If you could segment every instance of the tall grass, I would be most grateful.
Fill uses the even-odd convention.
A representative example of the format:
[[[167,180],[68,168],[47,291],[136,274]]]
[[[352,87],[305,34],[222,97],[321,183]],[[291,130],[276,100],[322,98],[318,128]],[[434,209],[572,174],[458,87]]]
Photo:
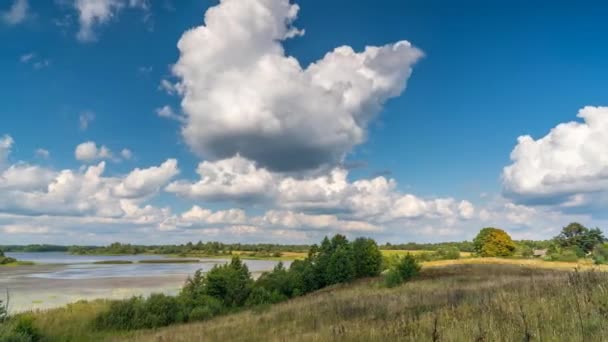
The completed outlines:
[[[608,332],[608,275],[600,272],[568,272],[529,268],[511,265],[455,265],[424,269],[418,279],[392,289],[383,288],[377,280],[370,279],[350,285],[337,286],[270,307],[265,311],[250,311],[218,318],[207,322],[171,327],[152,332],[143,331],[129,337],[141,341],[198,341],[202,340],[249,341],[432,341],[602,341]]]

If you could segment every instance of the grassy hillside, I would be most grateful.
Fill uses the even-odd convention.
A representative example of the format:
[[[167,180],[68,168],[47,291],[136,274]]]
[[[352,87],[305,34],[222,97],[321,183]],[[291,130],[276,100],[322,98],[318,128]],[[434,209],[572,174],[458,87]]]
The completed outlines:
[[[567,272],[510,265],[487,265],[454,265],[446,267],[426,268],[418,279],[393,289],[382,288],[377,280],[371,279],[344,286],[338,286],[266,308],[220,317],[206,322],[170,327],[154,331],[139,331],[125,340],[148,341],[362,341],[387,340],[436,341],[519,341],[523,340],[556,341],[600,341],[608,332],[608,290],[605,285],[608,277],[604,272]]]

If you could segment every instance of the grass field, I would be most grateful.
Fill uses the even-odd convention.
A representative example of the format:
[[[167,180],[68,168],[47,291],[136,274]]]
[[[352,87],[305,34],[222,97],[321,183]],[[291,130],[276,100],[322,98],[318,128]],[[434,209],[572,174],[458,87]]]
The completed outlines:
[[[139,341],[374,341],[568,341],[601,341],[608,332],[608,290],[605,286],[608,274],[597,272],[566,272],[504,264],[462,264],[442,267],[426,267],[419,278],[395,289],[382,288],[376,280],[361,281],[356,284],[335,287],[273,306],[263,311],[249,311],[222,317],[206,322],[165,328],[157,331],[140,331],[127,339]]]
[[[538,260],[482,259],[471,258],[451,261],[437,261],[425,263],[421,275],[413,281],[392,289],[383,287],[380,279],[369,279],[346,285],[332,287],[280,304],[219,317],[205,322],[174,326],[152,331],[139,331],[128,333],[98,332],[91,328],[91,322],[97,313],[107,309],[108,302],[76,303],[64,308],[34,313],[35,326],[52,341],[127,340],[146,341],[395,341],[601,341],[608,332],[608,273],[592,271],[565,272],[574,270],[575,263],[551,263]],[[591,270],[591,265],[580,264],[582,269]]]
[[[407,254],[418,255],[416,254],[428,253],[432,253],[435,251],[429,250],[381,250],[382,254],[386,256],[397,255],[402,256]],[[466,258],[471,257],[472,253],[468,252],[460,252],[460,257],[462,258]]]

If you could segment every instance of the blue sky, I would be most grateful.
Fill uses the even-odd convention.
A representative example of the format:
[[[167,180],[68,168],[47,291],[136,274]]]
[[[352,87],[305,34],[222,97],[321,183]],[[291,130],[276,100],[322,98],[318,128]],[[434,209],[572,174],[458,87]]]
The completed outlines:
[[[306,242],[334,232],[377,237],[381,242],[467,240],[483,225],[502,226],[520,238],[548,238],[571,220],[601,226],[605,193],[606,145],[600,135],[608,129],[605,102],[608,50],[602,42],[608,31],[603,22],[608,5],[469,1],[290,2],[283,0],[222,1],[64,0],[41,2],[19,0],[2,2],[0,73],[3,77],[3,105],[0,111],[0,137],[4,137],[4,160],[0,167],[0,234],[7,243],[46,242],[110,242],[115,240],[148,243],[200,240]],[[89,192],[75,190],[91,187],[84,173],[102,163],[103,176]],[[71,171],[73,183],[65,193],[52,194],[53,184],[62,183],[61,171]],[[203,22],[204,13],[211,7],[233,24]],[[326,55],[339,46],[350,46],[353,53],[334,60]],[[288,55],[299,62],[299,72],[285,69]],[[563,126],[558,135],[550,133],[558,124],[578,121],[583,127]],[[385,55],[362,51],[368,46],[386,47]],[[184,34],[192,28],[209,33],[207,37]],[[531,135],[531,144],[518,144],[518,136]],[[380,82],[390,82],[388,89],[368,90]],[[265,24],[282,36],[266,37]],[[51,209],[53,201],[65,204],[65,210]],[[118,189],[130,175],[129,191]],[[339,172],[348,176],[342,184],[334,179]],[[584,117],[576,118],[578,111],[592,105]],[[308,65],[325,63],[326,68],[308,69]],[[323,87],[340,101],[317,91]],[[406,48],[395,43],[403,39],[412,44]],[[247,41],[240,41],[242,32],[252,33]],[[269,69],[261,69],[258,59],[268,62]],[[518,147],[521,152],[511,161],[510,154]],[[77,145],[88,143],[77,156]],[[366,65],[358,57],[374,60]],[[13,203],[17,198],[32,204]]]

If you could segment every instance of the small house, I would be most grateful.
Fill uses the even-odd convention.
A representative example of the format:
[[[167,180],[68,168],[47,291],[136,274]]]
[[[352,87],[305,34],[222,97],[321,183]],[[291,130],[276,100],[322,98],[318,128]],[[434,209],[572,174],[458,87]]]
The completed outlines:
[[[537,258],[541,258],[545,257],[547,253],[547,249],[536,249],[538,250],[533,250],[533,257]]]

